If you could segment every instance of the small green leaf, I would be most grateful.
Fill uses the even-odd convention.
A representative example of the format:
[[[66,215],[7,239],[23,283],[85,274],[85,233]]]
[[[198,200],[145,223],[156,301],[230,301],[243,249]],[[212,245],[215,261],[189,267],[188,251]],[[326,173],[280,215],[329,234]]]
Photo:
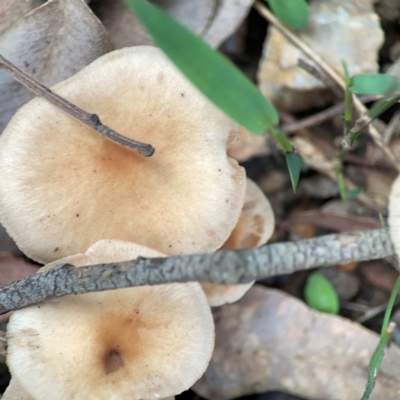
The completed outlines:
[[[342,61],[342,65],[344,73],[344,76],[346,87],[349,87],[351,84],[351,77],[350,77],[347,65],[348,64],[344,61]]]
[[[285,24],[291,28],[296,29],[303,29],[307,26],[308,22],[308,8],[307,4],[305,0],[268,0],[269,5],[272,10],[281,21]]]
[[[338,296],[335,290],[332,285],[322,274],[318,272],[314,272],[309,276],[304,289],[305,299],[308,305],[312,308],[319,311],[328,313],[333,314],[337,314],[339,310],[339,303]]]
[[[288,153],[292,153],[293,151],[293,147],[288,138],[277,128],[273,126],[270,127],[270,132],[273,137],[279,144],[282,148],[282,150]]]
[[[126,0],[127,4],[134,10],[140,21],[148,31],[156,43],[187,78],[213,103],[233,119],[253,133],[262,134],[272,126],[277,123],[279,119],[276,109],[244,75],[224,57],[187,29],[178,23],[168,15],[146,1],[142,0]]]
[[[376,102],[374,104],[371,108],[368,113],[371,118],[374,119],[378,117],[384,112],[395,104],[400,100],[400,95],[399,95],[388,98],[388,96],[386,96],[380,99]]]
[[[389,94],[398,89],[399,84],[397,78],[394,76],[382,74],[360,74],[352,77],[351,82],[351,89],[352,93],[369,95],[374,94]]]
[[[348,135],[351,130],[352,121],[353,115],[353,102],[352,93],[350,89],[351,81],[348,70],[347,65],[343,60],[342,62],[346,87],[345,90],[345,100],[344,119],[345,131],[345,135]]]
[[[299,180],[301,169],[303,162],[303,161],[300,155],[293,153],[286,153],[286,160],[293,189],[295,191]]]
[[[353,199],[357,197],[363,190],[362,188],[356,187],[358,188],[351,189],[347,191],[347,199]]]
[[[379,213],[379,217],[381,228],[387,228],[389,227],[387,222],[381,213]]]
[[[366,388],[361,400],[368,400],[372,393],[375,383],[376,378],[380,369],[383,358],[384,352],[388,344],[391,337],[394,326],[389,323],[394,305],[395,302],[400,289],[400,277],[398,277],[394,287],[387,305],[381,330],[380,340],[370,360],[368,371],[368,376]]]

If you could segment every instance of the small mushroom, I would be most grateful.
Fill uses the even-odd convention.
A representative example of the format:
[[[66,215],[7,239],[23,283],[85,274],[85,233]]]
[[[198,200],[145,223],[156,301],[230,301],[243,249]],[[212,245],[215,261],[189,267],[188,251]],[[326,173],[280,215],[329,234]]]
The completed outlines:
[[[146,158],[103,137],[65,114],[41,98],[34,99],[19,110],[0,137],[0,221],[24,253],[34,260],[45,263],[73,254],[85,252],[93,243],[106,238],[131,241],[170,254],[213,252],[222,246],[238,221],[245,191],[245,170],[226,154],[227,149],[238,137],[239,127],[195,89],[156,47],[137,46],[111,52],[98,59],[71,78],[55,86],[54,91],[85,110],[98,114],[102,122],[127,137],[153,145],[156,150],[152,157]]]
[[[221,249],[239,249],[257,247],[266,243],[271,236],[274,230],[275,222],[274,214],[270,203],[261,190],[254,182],[247,178],[247,185],[244,205],[238,222],[230,236]],[[201,285],[207,296],[210,306],[214,307],[222,305],[226,303],[232,303],[240,299],[254,283],[234,285],[224,285],[202,282]]]
[[[32,397],[42,400],[53,399],[61,400],[160,399],[177,394],[189,388],[205,371],[212,353],[214,341],[214,328],[211,313],[205,295],[198,283],[137,287],[63,297],[15,311],[10,319],[7,332],[8,346],[7,362],[12,375]],[[90,247],[86,253],[64,258],[45,267],[49,268],[59,263],[71,263],[78,266],[127,260],[140,256],[151,257],[164,257],[162,253],[131,243],[112,240],[103,240]]]

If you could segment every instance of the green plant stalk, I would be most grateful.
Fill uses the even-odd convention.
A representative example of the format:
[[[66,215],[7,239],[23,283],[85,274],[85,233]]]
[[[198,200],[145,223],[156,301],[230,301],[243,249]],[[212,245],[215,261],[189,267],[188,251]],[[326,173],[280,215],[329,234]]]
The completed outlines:
[[[336,174],[338,181],[339,192],[344,203],[347,201],[347,190],[345,186],[343,170],[343,159],[351,150],[355,142],[362,132],[381,114],[400,100],[400,95],[399,95],[387,100],[387,96],[381,99],[377,102],[374,105],[369,111],[370,120],[360,128],[356,130],[351,129],[353,105],[353,95],[351,90],[352,80],[349,74],[347,66],[345,62],[343,62],[344,78],[346,86],[345,93],[345,107],[343,119],[344,119],[344,137],[348,142],[348,146],[340,151],[338,156],[339,162],[339,166],[336,170]]]
[[[340,164],[336,169],[336,175],[338,183],[338,186],[341,198],[344,203],[348,202],[347,201],[347,190],[344,179],[343,168],[342,163],[340,163]]]
[[[385,98],[380,99],[369,111],[370,120],[364,125],[359,129],[355,131],[350,131],[349,139],[350,143],[354,143],[354,142],[365,129],[378,117],[385,111],[395,104],[400,100],[400,94],[388,100]],[[343,150],[343,156],[347,155],[349,151]]]
[[[352,119],[352,110],[353,108],[352,93],[349,88],[350,87],[346,87],[345,94],[345,99],[344,120],[344,135],[346,136],[350,133],[351,129]]]
[[[344,137],[346,138],[350,134],[353,114],[353,100],[352,93],[350,89],[351,83],[352,83],[347,66],[347,65],[343,60],[342,64],[344,73],[344,79],[346,87],[345,90],[345,103],[343,119],[344,119]],[[345,203],[347,202],[347,190],[344,179],[343,166],[343,160],[345,156],[344,150],[341,150],[338,157],[339,164],[335,171],[338,183],[338,186],[342,201]]]
[[[272,125],[269,129],[273,138],[276,140],[285,152],[292,153],[293,151],[293,147],[289,140],[279,129]]]
[[[398,277],[394,288],[391,294],[386,311],[384,316],[384,320],[382,326],[380,340],[377,347],[372,356],[370,362],[368,372],[368,378],[366,387],[365,391],[361,400],[368,400],[370,397],[372,392],[375,385],[375,380],[378,374],[383,359],[384,351],[391,337],[392,329],[390,329],[389,324],[390,319],[395,300],[400,289],[400,277]]]

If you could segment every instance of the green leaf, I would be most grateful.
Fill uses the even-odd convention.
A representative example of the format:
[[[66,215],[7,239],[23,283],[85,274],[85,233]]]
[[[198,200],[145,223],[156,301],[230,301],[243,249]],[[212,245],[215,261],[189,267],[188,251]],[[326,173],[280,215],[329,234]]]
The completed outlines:
[[[314,272],[309,276],[305,286],[304,292],[306,301],[309,306],[314,309],[319,311],[333,314],[337,314],[339,310],[339,302],[337,294],[331,283],[319,272]]]
[[[397,78],[394,76],[382,74],[360,74],[352,77],[351,82],[350,88],[353,93],[370,95],[371,94],[389,94],[398,89],[399,84]]]
[[[268,0],[269,5],[272,10],[281,21],[288,26],[293,29],[303,29],[307,26],[308,22],[308,8],[307,4],[305,0]]]
[[[381,331],[380,340],[370,360],[368,371],[368,376],[366,388],[361,400],[368,400],[372,393],[375,383],[376,378],[380,369],[384,354],[384,351],[388,344],[392,333],[393,327],[391,327],[389,322],[392,312],[396,298],[400,289],[400,277],[398,277],[390,297],[385,313]]]
[[[336,170],[336,174],[338,182],[338,186],[342,201],[345,203],[347,202],[348,194],[344,179],[343,171],[340,167]]]
[[[270,132],[273,137],[282,148],[282,150],[288,153],[292,153],[293,151],[293,147],[288,138],[277,128],[271,125]]]
[[[387,228],[389,227],[387,222],[381,213],[379,213],[379,217],[381,228]]]
[[[378,100],[371,108],[368,113],[371,118],[374,119],[378,117],[389,108],[393,106],[395,104],[400,100],[400,95],[399,95],[389,98],[386,96]]]
[[[353,115],[353,101],[352,94],[350,88],[351,83],[351,79],[348,71],[347,64],[343,61],[342,63],[344,72],[345,84],[346,84],[345,93],[345,100],[344,119],[345,131],[345,135],[348,135],[351,130],[352,119]]]
[[[295,191],[299,180],[301,169],[303,162],[301,156],[295,153],[286,153],[286,160],[293,189]]]
[[[262,134],[279,120],[277,112],[274,107],[244,75],[224,57],[187,29],[178,23],[168,15],[144,0],[126,0],[127,4],[134,10],[140,21],[148,31],[156,43],[162,50],[189,80],[212,102],[230,117],[253,133]]]
[[[358,188],[351,189],[347,191],[347,199],[353,199],[357,197],[363,190],[362,188],[356,187]]]

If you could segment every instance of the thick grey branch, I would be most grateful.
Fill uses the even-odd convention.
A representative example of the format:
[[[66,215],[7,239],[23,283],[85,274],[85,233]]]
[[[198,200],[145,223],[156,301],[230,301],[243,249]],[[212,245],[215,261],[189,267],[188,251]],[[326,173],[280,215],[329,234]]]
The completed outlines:
[[[222,251],[211,254],[190,255],[148,259],[144,258],[120,263],[103,264],[76,268],[68,264],[61,264],[52,269],[38,273],[0,288],[0,314],[48,299],[74,294],[78,294],[144,285],[154,285],[176,282],[201,281],[228,284],[244,283],[315,267],[327,266],[342,263],[382,258],[394,254],[394,249],[387,229],[322,236],[304,241],[272,244],[255,249],[232,251]]]

